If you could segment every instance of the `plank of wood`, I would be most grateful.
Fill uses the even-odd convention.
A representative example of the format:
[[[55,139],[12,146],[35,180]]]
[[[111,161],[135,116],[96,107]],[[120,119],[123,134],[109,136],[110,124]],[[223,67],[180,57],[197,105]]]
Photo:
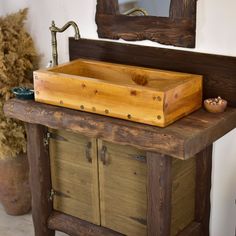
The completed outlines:
[[[59,212],[54,211],[51,215],[48,220],[48,227],[53,230],[58,230],[67,234],[71,236],[121,236],[123,235],[109,229],[92,224],[86,221],[81,220],[72,216],[67,215]]]
[[[208,236],[209,234],[210,209],[211,208],[210,197],[211,185],[212,163],[212,144],[198,154],[197,155],[196,159],[197,163],[196,170],[196,191],[195,208],[196,210],[195,215],[195,219],[197,222],[201,222],[203,235]]]
[[[16,99],[12,99],[5,103],[4,110],[5,114],[9,117],[16,118],[25,122],[38,124],[42,124],[51,128],[58,129],[64,129],[69,131],[78,132],[87,136],[97,138],[101,138],[106,141],[119,144],[132,146],[140,149],[158,152],[181,159],[187,159],[192,157],[206,147],[231,130],[236,127],[236,109],[232,108],[228,108],[225,113],[213,114],[200,110],[184,118],[165,128],[161,128],[117,119],[88,113],[34,102],[35,101],[25,101]]]
[[[148,152],[147,155],[147,216],[147,224],[148,236],[166,236],[170,235],[171,231],[171,209],[172,179],[171,175],[172,169],[172,161],[170,157],[161,154]]]
[[[122,152],[120,145],[113,144],[99,140],[98,144],[99,156],[99,174],[100,194],[101,216],[101,225],[108,228],[112,229],[125,235],[134,236],[143,236],[147,234],[146,221],[147,223],[146,214],[146,207],[147,203],[146,194],[146,160],[144,151],[140,151],[132,147],[122,147]]]
[[[196,14],[197,1],[195,0],[188,1],[188,2],[189,3],[185,4],[184,0],[171,0],[170,5],[170,17],[173,18],[181,17],[184,18],[190,18],[194,20],[195,22]]]
[[[236,107],[236,98],[235,94],[236,88],[236,57],[225,56],[193,52],[189,52],[181,50],[177,50],[128,44],[96,40],[90,40],[86,39],[74,40],[74,38],[69,38],[70,58],[72,60],[80,58],[111,62],[160,69],[203,75],[204,79],[203,85],[204,85],[203,97],[207,98],[220,96],[228,101],[230,106]]]
[[[191,158],[191,159],[184,161],[176,159],[172,159],[172,201],[171,224],[171,235],[174,236],[178,234],[181,231],[195,219],[195,203],[196,181],[196,157]]]
[[[44,144],[44,139],[46,136],[47,131],[46,127],[40,125],[32,124],[26,124],[27,136],[27,152],[29,161],[30,169],[30,182],[32,197],[32,214],[35,232],[35,236],[54,236],[56,231],[48,229],[47,225],[47,221],[52,211],[52,202],[49,197],[50,197],[51,187],[50,164],[48,149]]]
[[[98,174],[97,151],[97,143],[95,139],[91,139],[79,134],[74,133],[61,130],[50,130],[50,155],[51,165],[52,187],[55,192],[53,199],[53,206],[55,210],[71,215],[98,225],[100,225],[99,192],[98,189]]]
[[[191,222],[193,223],[189,224],[190,225],[186,227],[183,231],[176,235],[179,236],[203,236],[202,231],[202,227],[201,223],[197,222]]]
[[[75,109],[138,122],[148,124],[164,127],[200,108],[202,104],[202,76],[190,74],[150,69],[119,64],[101,62],[97,61],[79,59],[53,68],[35,71],[34,74],[34,79],[35,101]]]

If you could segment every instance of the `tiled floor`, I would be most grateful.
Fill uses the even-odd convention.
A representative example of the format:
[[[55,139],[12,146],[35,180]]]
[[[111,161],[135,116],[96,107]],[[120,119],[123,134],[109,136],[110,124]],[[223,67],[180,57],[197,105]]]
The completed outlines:
[[[34,232],[32,223],[32,219],[30,214],[22,216],[10,216],[5,213],[1,204],[0,205],[0,236],[34,236]],[[66,236],[66,234],[61,233],[57,232],[56,235],[57,236]]]

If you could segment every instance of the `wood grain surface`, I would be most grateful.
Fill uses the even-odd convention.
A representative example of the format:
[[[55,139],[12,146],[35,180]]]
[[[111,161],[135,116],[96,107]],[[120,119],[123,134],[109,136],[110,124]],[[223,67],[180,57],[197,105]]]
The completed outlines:
[[[88,138],[80,134],[58,130],[50,130],[50,159],[51,165],[52,187],[55,193],[53,199],[53,206],[55,210],[71,215],[90,222],[94,224],[100,225],[100,218],[98,180],[97,143],[95,139]]]
[[[89,137],[99,138],[114,143],[133,146],[140,149],[158,152],[181,159],[186,159],[190,158],[236,127],[236,108],[228,108],[224,113],[216,114],[209,113],[203,110],[199,110],[184,118],[165,128],[161,128],[117,119],[89,113],[44,104],[31,101],[12,99],[5,103],[4,108],[5,114],[9,117],[16,118],[25,122],[44,125],[56,129],[63,129],[81,133]]]
[[[198,222],[194,221],[196,222],[193,222],[182,231],[178,234],[175,236],[204,236],[206,235],[202,234],[202,224]]]
[[[124,147],[99,140],[98,139],[99,161],[99,173],[101,216],[101,225],[108,228],[112,229],[125,235],[134,236],[143,236],[147,235],[147,221],[146,216],[147,212],[146,185],[146,163],[145,152],[131,147]]]
[[[164,44],[185,47],[195,47],[196,12],[197,0],[191,0],[186,1],[182,0],[172,0],[170,6],[170,16],[168,17],[147,16],[143,17],[137,16],[129,16],[120,14],[118,0],[97,0],[96,22],[98,26],[98,33],[99,37],[104,38],[118,39],[120,38],[131,41],[142,40],[148,39],[154,41]]]
[[[133,121],[148,124],[164,127],[200,108],[202,104],[202,77],[198,75],[150,69],[148,68],[131,66],[120,64],[108,63],[90,60],[84,60],[80,59],[69,63],[45,70],[39,70],[34,72],[34,80],[35,100],[39,102],[75,109]]]
[[[212,155],[213,145],[209,145],[206,149],[197,154],[196,165],[196,193],[195,206],[196,210],[195,215],[195,220],[202,223],[202,232],[204,236],[210,236],[209,227],[210,218],[211,202],[210,198],[211,186],[212,164]]]
[[[195,220],[195,208],[196,180],[196,156],[188,160],[184,161],[176,159],[172,159],[172,200],[171,221],[171,235],[174,236],[187,227],[191,222]]]
[[[50,199],[51,187],[50,162],[47,146],[44,145],[44,139],[46,136],[47,128],[41,125],[26,123],[27,138],[27,153],[29,161],[30,171],[30,182],[32,198],[32,215],[34,226],[35,236],[54,236],[56,231],[48,229],[47,224],[48,218],[52,212],[53,207]]]
[[[119,43],[97,40],[93,40],[81,39],[77,41],[70,37],[69,47],[70,45],[70,59],[72,60],[80,58],[111,62],[153,68],[196,74],[203,75],[204,80],[203,83],[203,97],[207,98],[220,96],[228,101],[230,106],[236,107],[236,61],[236,57],[209,54],[169,49],[155,47],[151,47]]]
[[[86,221],[81,220],[77,218],[60,212],[54,211],[50,216],[48,220],[48,225],[49,229],[56,230],[58,230],[67,234],[71,236],[122,236],[122,234],[116,232],[106,228],[92,224]]]
[[[192,158],[186,161],[179,160],[157,154],[146,154],[146,152],[129,146],[123,146],[100,140],[97,140],[98,144],[98,150],[94,150],[93,162],[100,167],[94,169],[90,162],[89,166],[82,150],[87,145],[84,141],[89,140],[79,134],[62,131],[51,131],[50,145],[52,178],[52,186],[55,192],[53,200],[54,210],[100,225],[100,216],[102,226],[123,234],[132,236],[159,235],[169,235],[174,236],[185,228],[195,219],[195,194],[196,158]],[[98,176],[94,182],[92,176]],[[152,158],[148,163],[147,157]],[[98,152],[98,156],[94,153]]]
[[[170,235],[171,231],[171,213],[172,205],[171,207],[172,191],[172,161],[170,157],[155,153],[148,152],[147,155],[147,224],[148,236],[165,236]]]

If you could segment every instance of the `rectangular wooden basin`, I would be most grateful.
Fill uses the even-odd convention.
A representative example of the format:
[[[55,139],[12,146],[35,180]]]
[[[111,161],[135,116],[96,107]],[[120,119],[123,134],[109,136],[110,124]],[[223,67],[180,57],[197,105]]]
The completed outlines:
[[[187,115],[192,112],[201,107],[202,101],[202,76],[190,74],[138,67],[126,65],[79,59],[66,64],[60,65],[49,69],[34,71],[34,78],[35,100],[40,102],[90,112],[137,122],[164,127],[182,117]]]

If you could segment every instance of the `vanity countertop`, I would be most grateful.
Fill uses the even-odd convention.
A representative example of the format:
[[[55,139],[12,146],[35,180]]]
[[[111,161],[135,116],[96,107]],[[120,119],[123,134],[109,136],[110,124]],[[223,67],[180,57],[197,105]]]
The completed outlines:
[[[145,150],[157,152],[180,159],[186,159],[190,158],[236,127],[236,108],[228,108],[225,112],[217,114],[209,113],[201,109],[179,120],[166,128],[161,128],[143,124],[118,119],[95,114],[40,103],[30,100],[11,99],[4,104],[4,111],[7,117],[15,118],[28,123],[39,124],[56,129],[63,129],[81,133],[87,136],[92,137],[99,138],[107,141],[124,145],[130,145]]]

